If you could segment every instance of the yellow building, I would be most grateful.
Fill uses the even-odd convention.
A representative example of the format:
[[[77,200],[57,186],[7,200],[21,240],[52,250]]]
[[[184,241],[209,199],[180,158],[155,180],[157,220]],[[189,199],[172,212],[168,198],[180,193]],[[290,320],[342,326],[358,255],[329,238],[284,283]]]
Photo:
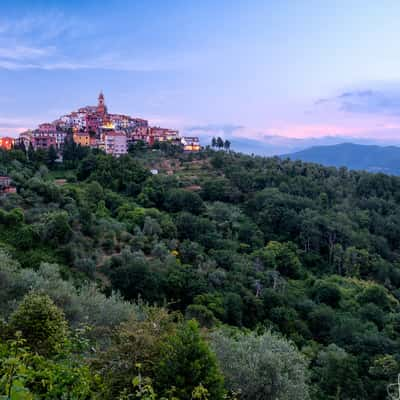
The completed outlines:
[[[73,135],[73,139],[75,143],[80,145],[83,146],[90,146],[90,135],[87,133],[75,132]]]

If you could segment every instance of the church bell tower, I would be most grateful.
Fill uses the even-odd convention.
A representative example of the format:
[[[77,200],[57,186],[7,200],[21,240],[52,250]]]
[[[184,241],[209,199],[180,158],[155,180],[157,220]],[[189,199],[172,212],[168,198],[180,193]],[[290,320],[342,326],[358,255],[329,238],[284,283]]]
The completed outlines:
[[[98,99],[97,112],[103,116],[107,114],[107,109],[105,105],[104,96],[103,92],[101,91],[98,97]]]

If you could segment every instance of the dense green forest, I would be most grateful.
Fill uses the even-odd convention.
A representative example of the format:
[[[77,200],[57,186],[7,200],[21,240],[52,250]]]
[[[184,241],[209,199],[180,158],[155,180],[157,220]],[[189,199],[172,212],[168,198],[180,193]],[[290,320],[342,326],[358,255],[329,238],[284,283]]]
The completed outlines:
[[[400,178],[279,159],[249,156],[228,151],[207,149],[197,154],[184,154],[167,144],[148,149],[139,143],[126,156],[115,158],[67,143],[63,163],[57,163],[53,153],[14,150],[0,153],[0,175],[11,175],[18,192],[0,197],[0,399],[129,399],[352,400],[381,400],[387,398],[386,385],[396,382],[400,360]]]

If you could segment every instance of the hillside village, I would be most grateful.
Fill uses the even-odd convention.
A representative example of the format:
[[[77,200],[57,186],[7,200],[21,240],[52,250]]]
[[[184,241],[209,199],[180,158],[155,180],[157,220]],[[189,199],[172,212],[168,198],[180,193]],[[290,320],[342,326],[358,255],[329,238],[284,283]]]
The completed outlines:
[[[118,157],[127,153],[130,145],[140,141],[152,147],[156,142],[167,142],[180,147],[186,152],[198,152],[201,148],[199,137],[180,136],[178,130],[149,125],[147,120],[126,115],[109,113],[105,101],[104,93],[99,93],[97,106],[86,106],[63,116],[50,123],[46,122],[39,125],[37,129],[21,132],[18,138],[6,137],[0,137],[0,148],[8,150],[17,145],[28,149],[31,145],[34,150],[42,149],[49,150],[52,146],[60,155],[66,141],[72,141],[81,146],[102,150],[106,153]]]

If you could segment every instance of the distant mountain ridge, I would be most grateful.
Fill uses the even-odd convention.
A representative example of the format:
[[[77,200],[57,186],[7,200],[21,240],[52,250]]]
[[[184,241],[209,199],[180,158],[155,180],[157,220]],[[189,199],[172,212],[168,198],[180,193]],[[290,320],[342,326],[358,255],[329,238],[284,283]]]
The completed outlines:
[[[311,147],[307,149],[289,154],[282,155],[283,158],[289,158],[293,160],[299,160],[316,163],[328,166],[340,167],[344,166],[350,169],[359,170],[365,170],[371,172],[380,172],[395,175],[400,175],[400,147],[394,146],[363,145],[351,143],[342,143],[342,144]]]

